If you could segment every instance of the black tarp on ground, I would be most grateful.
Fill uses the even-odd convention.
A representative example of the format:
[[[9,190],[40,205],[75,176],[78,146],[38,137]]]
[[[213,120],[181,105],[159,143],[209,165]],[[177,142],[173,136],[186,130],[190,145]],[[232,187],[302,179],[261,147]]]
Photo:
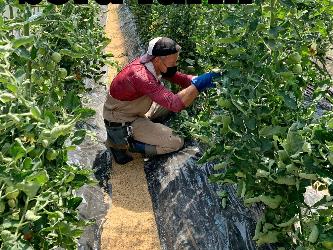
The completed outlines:
[[[153,157],[145,163],[145,171],[147,178],[149,191],[151,195],[157,224],[161,242],[162,249],[215,249],[236,250],[256,249],[255,243],[252,239],[254,232],[255,224],[255,220],[258,216],[259,210],[255,209],[256,211],[245,208],[236,196],[234,189],[231,185],[225,185],[222,189],[228,192],[228,199],[227,206],[224,210],[221,205],[221,198],[217,196],[217,192],[222,190],[221,186],[209,182],[207,176],[214,172],[213,168],[213,164],[206,164],[198,165],[196,162],[201,155],[199,147],[197,143],[187,141],[183,149],[176,153]]]

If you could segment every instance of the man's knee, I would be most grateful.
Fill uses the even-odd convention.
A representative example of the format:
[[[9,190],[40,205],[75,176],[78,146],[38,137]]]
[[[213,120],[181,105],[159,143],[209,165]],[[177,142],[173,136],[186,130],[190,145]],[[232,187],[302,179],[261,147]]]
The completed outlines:
[[[178,137],[174,137],[167,143],[163,143],[165,144],[159,145],[157,147],[157,154],[162,154],[171,153],[180,150],[184,145],[184,139],[181,137],[176,136]]]
[[[180,137],[180,142],[178,150],[182,148],[183,148],[184,144],[184,138],[182,137]]]

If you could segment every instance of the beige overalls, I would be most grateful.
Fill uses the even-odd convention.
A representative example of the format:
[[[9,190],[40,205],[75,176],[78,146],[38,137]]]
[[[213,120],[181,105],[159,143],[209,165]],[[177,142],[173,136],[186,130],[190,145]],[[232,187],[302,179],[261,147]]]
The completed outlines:
[[[121,101],[114,98],[108,92],[103,109],[103,118],[112,122],[132,122],[133,134],[133,138],[138,141],[148,144],[155,145],[157,154],[164,154],[179,150],[184,144],[184,139],[173,132],[172,129],[160,123],[155,123],[150,120],[166,115],[172,111],[170,111],[153,101],[147,96],[143,96],[137,99],[130,101]],[[151,73],[157,78],[156,73],[151,62],[144,64]]]

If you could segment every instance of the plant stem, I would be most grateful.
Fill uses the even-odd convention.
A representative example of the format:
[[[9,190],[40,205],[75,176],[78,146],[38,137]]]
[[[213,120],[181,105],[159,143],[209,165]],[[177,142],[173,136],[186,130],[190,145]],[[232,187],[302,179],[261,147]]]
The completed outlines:
[[[300,226],[300,231],[301,235],[303,232],[303,228],[302,217],[303,219],[301,210],[300,206],[298,206],[299,208],[299,212]]]
[[[17,227],[15,234],[16,237],[18,234],[19,229],[25,224],[23,224],[23,220],[24,220],[28,205],[30,201],[30,199],[31,198],[27,197],[27,201],[26,199],[25,204],[21,219],[20,220],[19,225]]]
[[[9,5],[10,19],[14,19],[13,7],[10,5]]]
[[[24,15],[24,19],[27,20],[31,15],[31,11],[29,6],[27,5],[26,4]],[[30,32],[30,26],[29,24],[25,24],[23,27],[23,35],[25,36],[29,36]]]
[[[274,24],[275,22],[275,16],[274,12],[275,8],[276,0],[271,0],[270,3],[270,27],[271,29]]]
[[[29,80],[28,88],[29,90],[29,96],[31,99],[32,95],[32,90],[31,75],[32,67],[32,63],[30,60],[27,65],[27,77]]]
[[[1,194],[2,196],[3,187],[4,189],[5,184],[2,184],[0,191],[0,198],[1,196],[0,201],[2,199]]]

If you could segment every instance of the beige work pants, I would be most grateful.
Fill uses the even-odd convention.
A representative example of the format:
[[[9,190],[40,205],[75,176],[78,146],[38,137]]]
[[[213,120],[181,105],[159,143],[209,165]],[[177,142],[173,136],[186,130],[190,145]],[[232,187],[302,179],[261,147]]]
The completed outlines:
[[[150,109],[145,115],[147,117],[140,117],[132,122],[133,132],[133,138],[138,141],[148,144],[155,145],[156,147],[157,154],[164,154],[176,151],[183,147],[184,143],[184,139],[176,134],[174,133],[172,129],[160,123],[155,123],[150,120],[159,117],[167,115],[170,111],[158,104],[153,102]]]

